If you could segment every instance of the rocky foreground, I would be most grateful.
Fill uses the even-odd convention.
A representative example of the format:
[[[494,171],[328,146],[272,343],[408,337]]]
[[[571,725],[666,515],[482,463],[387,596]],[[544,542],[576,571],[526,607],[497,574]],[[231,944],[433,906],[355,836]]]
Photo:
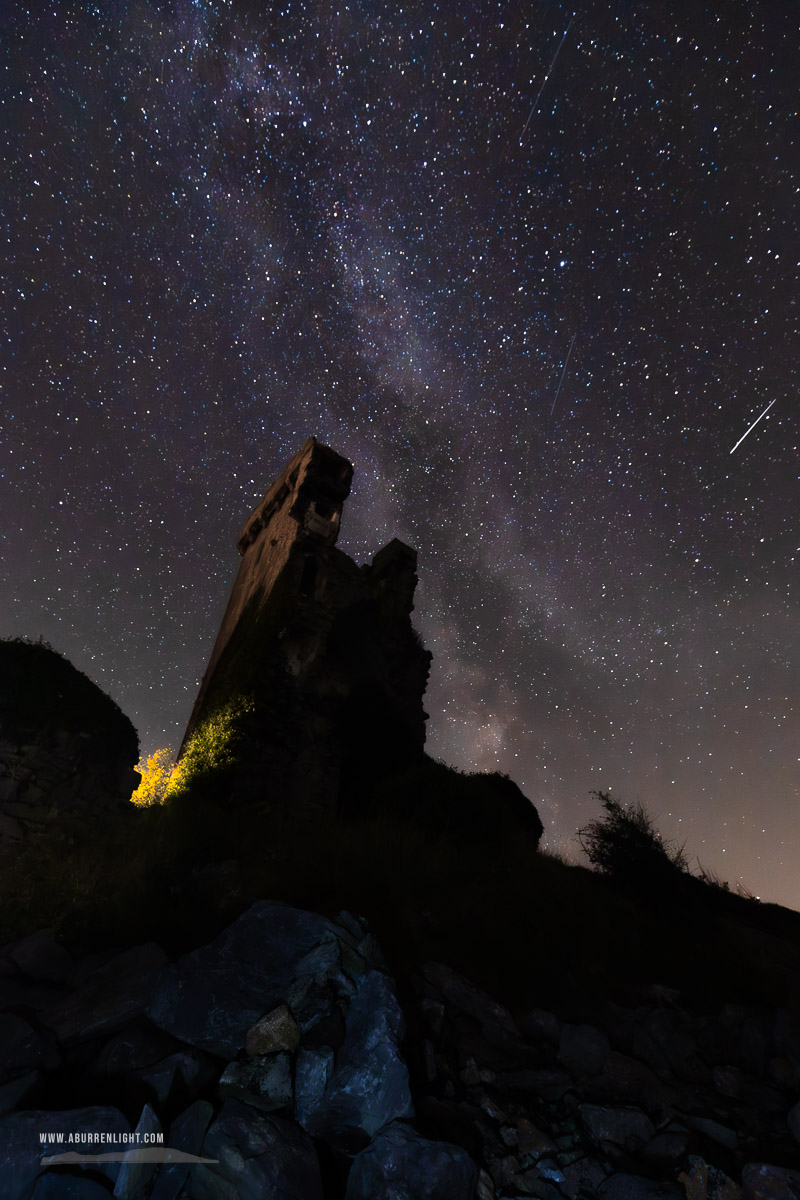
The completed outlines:
[[[800,1195],[800,1023],[789,1011],[729,1004],[711,1016],[684,1012],[679,994],[656,988],[638,1008],[605,1003],[579,1023],[539,1009],[513,1015],[448,967],[431,962],[414,979],[402,1006],[374,939],[361,921],[344,912],[336,919],[260,900],[211,943],[172,963],[156,944],[76,961],[46,933],[35,934],[0,950],[0,1177],[3,1200],[99,1200],[112,1194],[121,1200],[495,1200],[532,1196],[544,1200],[792,1200]],[[127,1161],[75,1161],[77,1156],[126,1154]]]

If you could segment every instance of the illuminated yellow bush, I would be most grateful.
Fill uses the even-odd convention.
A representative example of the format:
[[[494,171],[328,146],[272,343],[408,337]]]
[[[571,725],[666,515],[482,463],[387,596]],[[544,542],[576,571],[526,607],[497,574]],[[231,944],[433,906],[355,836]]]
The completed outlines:
[[[132,802],[140,806],[149,806],[163,803],[173,769],[173,756],[171,748],[167,747],[155,751],[146,761],[141,760],[136,769],[142,775],[141,783],[131,797]]]
[[[198,786],[209,786],[219,783],[224,775],[235,767],[243,737],[243,726],[247,716],[253,709],[252,698],[240,696],[219,709],[211,716],[206,718],[193,733],[178,764],[171,775],[165,797],[167,801]]]

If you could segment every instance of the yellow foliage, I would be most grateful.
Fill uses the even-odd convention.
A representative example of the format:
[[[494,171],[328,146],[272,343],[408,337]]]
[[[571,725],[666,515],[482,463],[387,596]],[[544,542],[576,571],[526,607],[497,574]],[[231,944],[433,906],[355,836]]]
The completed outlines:
[[[171,748],[167,747],[155,751],[145,762],[141,760],[136,769],[142,776],[141,783],[131,797],[132,802],[140,806],[149,806],[163,803],[164,797],[173,771],[173,756]]]

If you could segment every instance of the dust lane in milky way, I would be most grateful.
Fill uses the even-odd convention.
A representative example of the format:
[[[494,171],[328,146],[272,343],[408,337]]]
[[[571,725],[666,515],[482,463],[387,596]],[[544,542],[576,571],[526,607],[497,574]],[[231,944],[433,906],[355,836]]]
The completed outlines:
[[[598,814],[593,788],[644,802],[665,834],[686,841],[690,857],[767,898],[800,907],[795,595],[797,434],[796,261],[791,241],[798,160],[787,99],[797,78],[798,32],[787,5],[732,1],[720,15],[691,6],[520,4],[256,4],[118,1],[109,5],[54,3],[7,15],[2,96],[10,186],[3,214],[10,254],[0,470],[3,564],[0,635],[43,636],[108,690],[139,727],[144,751],[179,742],[237,568],[235,537],[247,513],[311,432],[355,463],[355,487],[344,513],[341,546],[362,561],[395,534],[418,548],[421,575],[415,619],[435,658],[428,699],[430,752],[462,767],[508,771],[540,808],[551,845],[570,845],[576,828]]]

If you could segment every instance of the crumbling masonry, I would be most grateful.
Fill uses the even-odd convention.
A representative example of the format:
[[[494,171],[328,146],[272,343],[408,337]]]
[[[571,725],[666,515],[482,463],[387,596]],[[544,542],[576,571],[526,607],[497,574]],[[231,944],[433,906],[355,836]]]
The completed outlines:
[[[229,706],[247,708],[228,795],[231,803],[250,803],[308,818],[330,819],[357,802],[377,780],[422,760],[426,717],[422,703],[431,657],[414,633],[410,618],[416,581],[416,552],[396,539],[379,551],[370,565],[359,567],[336,546],[343,504],[349,493],[353,469],[348,461],[310,437],[249,517],[237,542],[242,562],[180,750],[181,757],[204,722]]]

